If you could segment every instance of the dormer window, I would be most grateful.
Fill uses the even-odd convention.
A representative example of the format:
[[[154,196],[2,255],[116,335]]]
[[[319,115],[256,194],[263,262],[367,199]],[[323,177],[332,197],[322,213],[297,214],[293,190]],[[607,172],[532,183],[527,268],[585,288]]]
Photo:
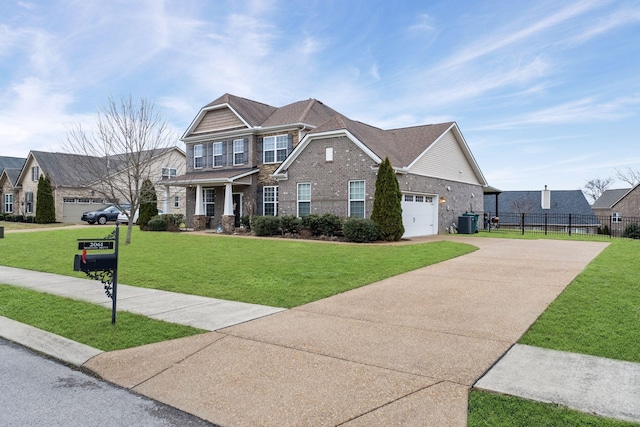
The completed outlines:
[[[202,168],[204,165],[204,151],[202,143],[197,145],[194,145],[194,168]]]
[[[288,137],[285,133],[285,135],[280,135],[274,136],[264,137],[263,158],[263,163],[275,163],[284,161],[287,156]]]

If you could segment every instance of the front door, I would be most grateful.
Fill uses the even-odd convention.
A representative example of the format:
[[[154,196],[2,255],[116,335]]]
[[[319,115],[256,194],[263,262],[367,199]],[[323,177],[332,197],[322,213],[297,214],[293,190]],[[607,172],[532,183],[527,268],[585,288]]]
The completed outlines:
[[[238,193],[234,193],[233,196],[233,208],[235,219],[235,227],[239,227],[240,225],[240,219],[242,215],[242,194]]]

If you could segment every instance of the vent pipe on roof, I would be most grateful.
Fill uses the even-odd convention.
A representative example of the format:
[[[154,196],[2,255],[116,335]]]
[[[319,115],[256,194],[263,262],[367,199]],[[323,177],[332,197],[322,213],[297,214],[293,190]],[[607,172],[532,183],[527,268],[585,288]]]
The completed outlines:
[[[547,189],[547,185],[545,185],[545,189],[542,191],[541,198],[541,205],[542,209],[550,209],[550,197],[551,191]]]

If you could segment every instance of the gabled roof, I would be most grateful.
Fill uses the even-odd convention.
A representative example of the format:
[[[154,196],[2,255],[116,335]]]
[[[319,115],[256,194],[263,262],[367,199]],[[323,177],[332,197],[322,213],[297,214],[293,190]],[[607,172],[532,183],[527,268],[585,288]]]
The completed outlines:
[[[4,156],[0,156],[0,173],[5,169],[11,168],[12,169],[21,169],[23,166],[26,160],[25,158],[12,157]]]
[[[278,108],[262,123],[262,127],[271,127],[292,124],[307,124],[313,126],[318,126],[330,119],[333,116],[340,114],[316,99],[309,99],[304,101],[300,101]]]
[[[622,189],[615,189],[605,190],[597,200],[593,203],[592,208],[596,209],[601,208],[611,208],[627,194],[633,189],[630,188],[626,188]]]
[[[189,185],[201,183],[205,183],[209,184],[214,183],[223,183],[232,182],[259,172],[259,168],[237,168],[235,169],[220,169],[216,170],[185,174],[168,179],[163,180],[158,184],[163,185]]]
[[[269,105],[233,95],[226,93],[203,108],[203,110],[208,110],[226,104],[229,106],[247,122],[251,126],[259,126],[270,116],[277,110],[277,108]]]
[[[9,182],[11,186],[11,187],[15,187],[18,181],[18,178],[20,174],[22,169],[14,168],[5,168],[0,175],[0,179],[2,176],[6,176],[6,178]]]

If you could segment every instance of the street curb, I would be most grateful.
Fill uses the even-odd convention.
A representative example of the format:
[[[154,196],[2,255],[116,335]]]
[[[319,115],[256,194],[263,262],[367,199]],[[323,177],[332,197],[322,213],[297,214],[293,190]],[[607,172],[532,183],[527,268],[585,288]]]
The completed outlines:
[[[73,341],[66,338],[16,321],[2,316],[0,316],[0,337],[4,338],[71,365],[80,367],[90,359],[104,352],[89,346]]]

